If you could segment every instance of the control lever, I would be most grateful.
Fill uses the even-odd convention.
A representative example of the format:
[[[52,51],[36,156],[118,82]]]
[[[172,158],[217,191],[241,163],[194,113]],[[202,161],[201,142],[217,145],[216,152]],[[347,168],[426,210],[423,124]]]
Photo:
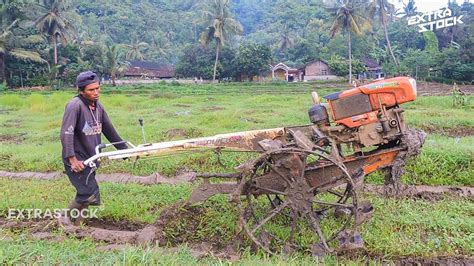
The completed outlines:
[[[144,122],[143,118],[139,118],[138,120],[141,127],[142,135],[144,143],[144,144],[147,143],[146,140],[144,129]]]

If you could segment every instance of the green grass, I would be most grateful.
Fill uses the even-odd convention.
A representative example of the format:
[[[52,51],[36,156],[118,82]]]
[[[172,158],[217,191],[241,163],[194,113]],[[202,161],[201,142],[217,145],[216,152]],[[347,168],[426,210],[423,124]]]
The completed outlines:
[[[161,209],[179,200],[187,199],[191,189],[190,185],[168,185],[152,186],[146,187],[135,184],[122,185],[110,183],[104,183],[101,187],[101,198],[104,203],[100,208],[98,213],[100,217],[106,217],[116,220],[123,219],[146,223],[150,223],[154,222],[161,212]],[[24,180],[2,179],[0,183],[2,188],[2,201],[0,204],[0,216],[6,217],[8,208],[15,208],[19,209],[28,208],[42,208],[59,209],[64,207],[75,195],[74,189],[70,184],[66,176],[65,178],[57,181],[46,182],[39,180]]]
[[[143,86],[151,93],[140,95],[134,93],[137,86],[106,88],[101,100],[122,137],[134,143],[142,143],[141,133],[138,123],[138,118],[144,118],[147,141],[153,142],[214,135],[214,134],[286,126],[308,124],[307,111],[311,103],[311,96],[304,91],[312,89],[313,84],[289,84],[285,86],[278,84],[264,84],[238,87],[233,83],[216,86],[212,84],[200,86],[192,85],[172,86],[167,84],[163,85]],[[75,95],[72,91],[64,92],[22,92],[0,95],[0,141],[0,169],[11,171],[62,171],[60,156],[59,130],[65,103]],[[474,136],[458,138],[436,134],[436,129],[474,128],[473,106],[461,108],[452,108],[450,96],[437,96],[435,97],[421,97],[415,102],[404,105],[406,118],[410,127],[435,129],[435,134],[429,135],[420,157],[412,164],[404,179],[406,183],[419,184],[472,185],[474,172],[472,160],[474,156]],[[105,164],[100,172],[129,172],[134,174],[147,175],[157,171],[167,174],[173,174],[179,167],[184,166],[198,171],[231,170],[233,166],[247,158],[232,154],[222,154],[223,161],[228,162],[223,169],[215,166],[215,158],[209,153],[202,155],[182,156],[159,160],[144,161],[134,168],[132,162]],[[218,90],[221,94],[186,95],[181,93],[186,90],[192,91],[202,89],[213,92]],[[263,93],[253,94],[248,91],[279,90],[282,94]],[[374,175],[368,178],[371,182],[380,182],[380,176]],[[242,93],[232,94],[238,88],[245,88]],[[296,89],[301,90],[298,94],[289,93]],[[118,90],[125,94],[110,94]],[[328,93],[330,89],[318,89]]]
[[[463,127],[474,127],[474,119],[472,115],[474,108],[474,104],[473,102],[474,96],[468,96],[471,105],[457,108],[453,108],[452,103],[452,96],[429,96],[427,97],[420,97],[414,102],[408,103],[402,106],[407,110],[407,114],[406,118],[408,123],[420,127],[448,128]]]
[[[388,258],[395,258],[401,256],[419,256],[423,257],[471,255],[474,248],[474,220],[469,218],[474,214],[474,203],[467,199],[446,198],[436,202],[424,200],[400,199],[402,200],[386,199],[370,195],[361,195],[362,199],[371,201],[376,209],[373,218],[359,228],[364,238],[367,253]],[[109,220],[127,220],[132,222],[149,223],[154,222],[163,209],[175,202],[188,199],[191,187],[187,185],[172,186],[166,185],[158,185],[150,186],[101,183],[103,205],[98,212],[99,218]],[[168,244],[175,243],[208,241],[213,239],[222,243],[231,243],[234,239],[237,211],[225,196],[217,196],[195,207],[198,211],[184,217],[170,221],[164,230]],[[44,209],[63,208],[74,194],[73,190],[66,179],[51,181],[27,180],[16,180],[0,178],[0,187],[2,187],[2,200],[0,204],[0,217],[5,217],[8,208],[37,208]],[[64,242],[65,250],[73,249],[80,245],[85,247],[82,251],[60,254],[56,243],[27,239],[24,231],[16,232],[5,231],[2,233],[14,237],[13,249],[0,249],[8,260],[14,260],[20,256],[24,259],[32,258],[45,249],[51,248],[42,259],[46,261],[50,259],[69,261],[97,245],[89,241],[78,241],[70,238]],[[105,261],[118,261],[122,259],[136,259],[132,254],[142,254],[147,261],[154,261],[161,251],[130,247],[129,253],[117,252],[108,252],[103,256]],[[87,263],[100,258],[93,256],[83,257],[79,260]],[[196,262],[181,252],[179,258]],[[255,260],[257,255],[247,254],[247,259]],[[299,260],[306,261],[309,259],[301,254]],[[308,241],[312,235],[303,236]],[[7,244],[0,240],[0,246]]]
[[[20,236],[11,241],[0,241],[0,264],[15,264],[24,263],[28,264],[34,261],[36,264],[102,264],[127,265],[148,264],[171,265],[265,265],[271,266],[276,265],[316,265],[322,263],[330,265],[342,264],[347,265],[359,265],[365,261],[363,257],[359,260],[350,260],[333,256],[328,256],[322,259],[308,256],[295,255],[288,258],[284,256],[274,256],[270,257],[263,254],[255,255],[250,255],[249,252],[244,253],[239,261],[234,263],[215,257],[210,257],[199,259],[195,258],[190,249],[184,245],[179,247],[175,250],[171,250],[153,247],[147,248],[128,246],[124,250],[109,252],[96,251],[96,249],[99,245],[88,240],[84,240],[68,239],[63,242],[55,242],[32,240],[27,239],[25,236]]]
[[[205,85],[201,86],[160,84],[151,86],[134,86],[104,89],[102,102],[122,137],[135,143],[143,142],[137,118],[144,118],[147,141],[154,142],[204,136],[238,131],[308,124],[307,111],[311,103],[310,91],[325,84],[261,84],[257,85],[237,84]],[[396,200],[364,195],[375,204],[376,211],[374,218],[360,228],[369,254],[389,258],[400,256],[443,256],[472,255],[474,239],[473,224],[474,203],[470,200],[449,198],[436,202],[408,199]],[[59,129],[65,104],[75,94],[71,91],[57,92],[9,92],[0,96],[0,170],[13,171],[62,171]],[[36,261],[42,263],[90,263],[125,264],[148,263],[179,264],[226,264],[217,258],[195,259],[188,248],[182,247],[175,253],[168,253],[159,248],[129,247],[125,251],[105,252],[94,251],[98,244],[90,241],[68,238],[61,243],[30,239],[24,232],[9,232],[0,230],[0,263],[16,263]],[[419,157],[409,163],[401,180],[409,184],[448,185],[474,185],[474,137],[451,137],[440,134],[430,134]],[[188,199],[194,184],[145,186],[102,183],[101,190],[103,204],[98,213],[101,218],[146,223],[153,223],[164,208],[176,202]],[[223,196],[217,196],[200,206],[200,213],[190,219],[177,219],[166,225],[165,232],[168,243],[214,239],[225,242],[233,241],[237,214],[234,206]],[[64,208],[75,194],[67,178],[53,181],[27,180],[13,180],[0,177],[0,217],[6,216],[8,208]],[[148,175],[155,172],[171,175],[184,166],[199,172],[230,172],[236,166],[252,157],[252,154],[225,153],[221,155],[222,165],[218,164],[216,155],[210,152],[196,154],[173,156],[168,158],[139,161],[134,167],[134,161],[116,161],[103,164],[99,173],[125,172],[140,175]],[[438,129],[474,128],[473,107],[452,108],[450,96],[421,97],[415,102],[404,105],[406,118],[410,127]],[[315,265],[317,259],[299,253],[289,258],[250,254],[247,250],[239,264],[288,265]],[[362,254],[353,259],[327,256],[324,262],[330,264],[360,264],[369,260]],[[375,173],[367,177],[369,183],[383,183],[382,175]],[[334,90],[334,88],[319,89],[322,96]],[[12,241],[1,240],[5,234],[13,237]],[[184,228],[194,228],[188,233]]]

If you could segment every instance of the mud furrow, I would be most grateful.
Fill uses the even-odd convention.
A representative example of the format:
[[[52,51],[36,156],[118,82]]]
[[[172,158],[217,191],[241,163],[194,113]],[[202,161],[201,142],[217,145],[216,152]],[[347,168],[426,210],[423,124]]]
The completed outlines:
[[[176,184],[195,181],[196,175],[194,172],[182,172],[173,177],[167,177],[163,176],[158,173],[155,173],[148,176],[137,176],[124,173],[104,174],[97,174],[96,179],[100,182],[107,182],[127,184],[128,183],[136,183],[145,185],[160,184]],[[14,172],[0,171],[0,177],[3,177],[17,179],[29,179],[52,180],[57,180],[66,177],[65,173],[59,172],[42,173],[38,172],[22,172],[16,173]]]
[[[163,184],[176,184],[190,182],[194,182],[196,179],[196,173],[192,172],[184,172],[172,177],[165,177],[157,173],[147,176],[136,176],[122,173],[112,174],[98,174],[96,177],[99,182],[108,182],[124,184],[132,183],[136,183],[144,185]],[[432,199],[438,199],[437,195],[442,195],[444,194],[457,197],[470,198],[474,197],[474,187],[462,186],[437,186],[417,185],[410,186],[404,185],[399,196],[402,197],[412,197]],[[26,179],[55,180],[65,178],[65,174],[58,172],[45,173],[33,172],[25,172],[17,173],[2,171],[0,171],[0,178]],[[387,193],[387,186],[381,185],[365,184],[362,191],[368,193],[372,193],[385,196]]]
[[[177,251],[177,247],[169,247],[165,247],[164,237],[159,226],[157,226],[169,218],[170,213],[168,213],[163,221],[158,220],[154,225],[147,225],[143,228],[135,231],[119,230],[110,230],[101,228],[73,226],[62,228],[66,236],[52,232],[58,228],[57,226],[51,226],[55,222],[52,220],[34,221],[10,221],[0,218],[0,227],[4,229],[21,230],[28,230],[30,239],[45,240],[55,242],[61,242],[65,241],[66,237],[85,238],[89,238],[103,244],[96,247],[98,251],[103,252],[124,250],[131,245],[156,248],[167,253],[173,253]],[[382,254],[372,254],[363,250],[347,253],[340,253],[336,255],[339,257],[359,261],[363,258],[366,263],[375,262],[383,264],[402,265],[474,265],[474,257],[468,256],[449,256],[427,257],[414,257],[392,256],[388,257]],[[228,260],[233,262],[240,260],[240,253],[238,247],[231,244],[220,247],[216,243],[210,242],[200,242],[198,243],[188,243],[188,247],[192,255],[197,258],[211,257]],[[15,241],[11,236],[2,236],[0,233],[0,241]],[[35,228],[30,226],[35,223]],[[175,243],[177,246],[181,243]]]
[[[443,195],[447,195],[457,197],[465,198],[474,199],[474,187],[458,186],[443,186],[411,185],[402,185],[400,192],[395,196],[398,198],[419,198],[433,201],[434,200],[439,200],[443,198]],[[362,190],[363,192],[376,194],[378,195],[385,196],[390,195],[390,191],[387,191],[387,186],[381,185],[365,184]]]
[[[87,238],[102,244],[97,247],[97,250],[103,252],[126,249],[129,245],[149,247],[158,247],[166,252],[175,252],[177,246],[186,243],[195,258],[211,257],[234,261],[238,261],[240,257],[239,248],[235,245],[209,240],[209,241],[189,243],[181,241],[175,242],[168,242],[163,232],[163,228],[173,219],[188,218],[197,214],[198,210],[192,207],[177,203],[165,209],[154,224],[135,224],[126,226],[126,220],[118,223],[113,221],[99,220],[88,222],[88,226],[73,226],[59,227],[55,219],[48,219],[31,221],[11,220],[0,218],[0,228],[26,232],[30,239],[44,240],[56,242],[63,242],[67,236],[80,239]],[[402,257],[397,256],[387,257],[382,254],[374,254],[364,250],[360,250],[353,253],[338,253],[339,257],[356,260],[365,259],[367,263],[372,262],[387,263],[397,265],[473,265],[474,257],[451,256],[433,257]],[[0,241],[14,241],[13,237],[0,235]],[[60,227],[64,234],[57,234]],[[174,247],[164,247],[170,244]]]

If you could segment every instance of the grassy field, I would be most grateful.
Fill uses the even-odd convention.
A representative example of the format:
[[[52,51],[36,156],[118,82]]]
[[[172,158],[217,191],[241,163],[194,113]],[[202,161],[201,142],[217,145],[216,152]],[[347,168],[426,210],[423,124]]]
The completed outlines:
[[[221,133],[295,125],[308,124],[307,111],[311,104],[310,92],[313,85],[266,85],[228,84],[220,86],[208,85],[161,85],[118,88],[105,88],[101,100],[122,137],[134,143],[143,142],[137,118],[144,118],[147,142],[154,142],[212,135]],[[473,256],[474,244],[474,203],[470,200],[448,197],[440,201],[383,199],[372,195],[363,195],[377,208],[374,217],[360,229],[366,243],[366,252],[353,258],[330,256],[324,259],[326,263],[363,263],[370,258],[377,257],[390,259],[402,256],[432,257],[437,256]],[[450,96],[420,97],[416,102],[404,105],[406,118],[410,126],[424,129],[430,132],[420,157],[409,164],[403,182],[410,184],[474,186],[474,131],[473,105],[454,109]],[[60,155],[59,130],[65,103],[75,95],[72,90],[56,92],[17,92],[0,94],[0,170],[17,172],[28,171],[45,172],[62,170]],[[0,229],[0,263],[29,262],[34,261],[51,263],[100,262],[133,264],[140,262],[174,264],[225,263],[217,258],[195,259],[185,245],[174,252],[156,248],[129,247],[123,251],[107,252],[94,251],[98,244],[88,240],[68,239],[61,243],[31,239],[26,232]],[[123,220],[142,223],[153,223],[164,208],[180,200],[186,200],[193,186],[189,184],[172,186],[168,185],[145,186],[104,183],[101,187],[104,204],[99,213],[101,219]],[[6,216],[8,208],[63,208],[74,195],[73,188],[66,179],[51,181],[27,180],[13,180],[0,177],[0,218]],[[220,166],[214,153],[204,153],[169,158],[141,161],[134,167],[130,161],[108,163],[100,169],[101,173],[125,172],[144,176],[156,172],[171,175],[184,166],[199,172],[217,172],[228,171],[249,157],[238,154],[222,154]],[[200,216],[201,226],[190,233],[185,230],[188,221],[173,222],[165,229],[170,246],[180,244],[179,238],[185,237],[194,243],[217,236],[223,242],[232,242],[237,211],[224,197],[215,197],[204,204]],[[266,256],[245,251],[242,256],[241,264],[314,264],[317,259],[299,253],[289,258]],[[372,183],[383,183],[382,175],[375,173],[366,179]],[[318,91],[322,96],[335,90],[318,83]]]

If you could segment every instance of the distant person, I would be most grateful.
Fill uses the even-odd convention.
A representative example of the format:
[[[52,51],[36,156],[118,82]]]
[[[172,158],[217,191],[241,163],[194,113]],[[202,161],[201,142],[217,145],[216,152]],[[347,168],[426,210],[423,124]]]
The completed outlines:
[[[83,164],[83,161],[95,155],[95,147],[101,143],[101,132],[111,143],[123,141],[114,128],[107,114],[99,101],[100,91],[100,84],[97,74],[91,71],[87,71],[79,74],[76,79],[76,84],[79,94],[72,99],[66,106],[61,127],[60,137],[62,145],[62,158],[66,172],[70,181],[76,190],[76,197],[70,204],[67,212],[61,215],[59,222],[64,225],[71,225],[73,221],[75,225],[80,225],[81,220],[85,217],[73,217],[73,213],[77,214],[88,208],[89,205],[100,205],[100,198],[99,187],[95,177],[95,171],[91,171],[91,168]],[[127,145],[123,143],[114,146],[119,149],[126,149]]]
[[[355,88],[359,86],[360,84],[359,80],[357,79],[353,79],[352,82],[352,86]]]

